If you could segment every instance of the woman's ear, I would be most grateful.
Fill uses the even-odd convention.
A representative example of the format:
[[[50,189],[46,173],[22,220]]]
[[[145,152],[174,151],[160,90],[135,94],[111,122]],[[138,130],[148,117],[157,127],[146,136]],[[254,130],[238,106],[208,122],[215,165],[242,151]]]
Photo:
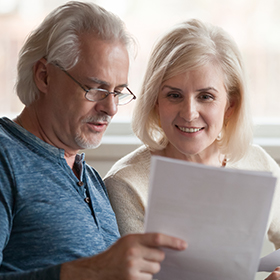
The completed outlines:
[[[230,101],[227,108],[225,112],[225,116],[224,117],[225,119],[229,119],[230,117],[233,113],[235,109],[235,101],[233,100],[234,101]]]
[[[41,92],[45,93],[47,92],[48,82],[48,69],[47,60],[44,58],[42,58],[38,61],[37,61],[33,67],[33,73],[34,81],[37,87]]]
[[[154,109],[157,115],[159,115],[159,105],[158,100],[157,98],[155,105],[154,104]]]

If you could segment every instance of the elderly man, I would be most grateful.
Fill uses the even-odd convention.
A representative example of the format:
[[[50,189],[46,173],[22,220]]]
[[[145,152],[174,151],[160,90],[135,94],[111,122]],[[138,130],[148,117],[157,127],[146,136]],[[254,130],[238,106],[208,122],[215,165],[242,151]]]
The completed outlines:
[[[0,119],[0,249],[0,279],[107,279],[150,279],[160,268],[160,263],[165,256],[159,247],[167,247],[182,251],[186,246],[184,241],[161,234],[144,234],[128,235],[120,239],[115,217],[110,204],[104,184],[96,171],[85,163],[83,154],[77,154],[80,149],[97,147],[108,124],[117,111],[117,106],[125,104],[136,98],[126,85],[129,67],[129,47],[132,39],[125,30],[122,21],[114,15],[96,5],[76,2],[69,2],[52,12],[28,38],[21,51],[18,64],[17,94],[25,106],[21,114],[13,120],[6,118]]]

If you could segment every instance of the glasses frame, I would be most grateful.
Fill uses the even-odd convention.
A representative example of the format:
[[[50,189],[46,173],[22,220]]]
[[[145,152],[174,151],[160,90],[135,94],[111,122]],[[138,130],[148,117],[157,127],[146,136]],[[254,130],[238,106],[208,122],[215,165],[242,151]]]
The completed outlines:
[[[61,70],[69,77],[78,85],[85,91],[85,98],[89,101],[93,102],[97,102],[103,100],[109,96],[111,94],[115,95],[113,96],[115,97],[122,94],[121,92],[109,92],[109,91],[104,89],[94,88],[87,89],[78,81],[67,71],[62,67],[58,64],[53,64],[56,66]],[[105,97],[101,99],[97,100],[92,100],[87,97],[87,95],[90,90],[96,90],[105,93]],[[131,95],[132,96],[130,100],[127,102],[123,104],[121,104],[117,103],[118,106],[122,106],[127,104],[136,99],[136,97],[131,90],[127,87],[125,87]]]

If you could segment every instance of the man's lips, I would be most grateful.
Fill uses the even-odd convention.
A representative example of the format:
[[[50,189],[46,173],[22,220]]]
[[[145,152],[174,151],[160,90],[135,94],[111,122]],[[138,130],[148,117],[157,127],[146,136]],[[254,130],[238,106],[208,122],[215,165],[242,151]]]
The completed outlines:
[[[88,122],[87,124],[91,127],[96,131],[103,131],[108,125],[108,123],[106,122]]]
[[[109,124],[106,122],[88,122],[89,124],[99,126],[105,126],[103,125],[107,126]]]

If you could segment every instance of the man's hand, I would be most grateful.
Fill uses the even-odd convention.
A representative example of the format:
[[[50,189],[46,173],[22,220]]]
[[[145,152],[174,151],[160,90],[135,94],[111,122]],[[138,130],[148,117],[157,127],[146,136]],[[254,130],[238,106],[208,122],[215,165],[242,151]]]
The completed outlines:
[[[73,279],[78,280],[95,280],[99,279],[110,280],[133,280],[152,279],[153,274],[157,273],[160,269],[160,263],[165,257],[164,252],[159,248],[164,247],[176,250],[184,250],[188,245],[180,239],[157,233],[149,233],[145,234],[133,234],[122,237],[106,251],[93,257],[81,259],[71,262],[63,264],[61,268],[60,280],[69,280]]]
[[[280,267],[277,267],[265,280],[279,280],[280,278]]]

